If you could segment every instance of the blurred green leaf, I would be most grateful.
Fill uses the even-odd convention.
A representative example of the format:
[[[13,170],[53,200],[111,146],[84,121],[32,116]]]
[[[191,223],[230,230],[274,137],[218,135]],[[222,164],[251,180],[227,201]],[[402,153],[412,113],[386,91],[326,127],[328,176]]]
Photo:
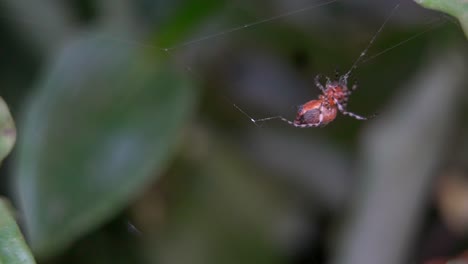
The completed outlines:
[[[0,199],[0,263],[5,264],[22,264],[35,263],[34,259],[28,247],[25,242],[23,237],[17,225],[10,209],[10,205],[5,199]]]
[[[121,45],[101,34],[95,37],[89,36],[70,45],[61,53],[46,74],[27,107],[25,116],[21,121],[21,139],[18,144],[15,182],[32,250],[41,257],[46,257],[57,253],[84,233],[97,226],[120,210],[151,181],[164,171],[174,151],[183,128],[194,109],[195,90],[190,82],[172,68],[170,62],[141,57],[130,45]]]
[[[213,0],[186,0],[177,10],[157,33],[156,37],[157,37],[156,43],[161,46],[172,46],[181,41],[185,41],[182,38],[192,31],[194,27],[199,26],[200,22],[205,20],[212,14],[219,12],[219,9],[225,6],[225,1]]]
[[[272,184],[267,182],[269,178],[259,176],[260,172],[254,170],[233,151],[234,147],[229,145],[205,129],[194,129],[193,134],[197,134],[192,139],[184,160],[178,163],[174,172],[165,182],[166,189],[162,192],[169,195],[166,198],[167,217],[165,225],[161,227],[161,232],[154,234],[156,248],[152,246],[149,250],[155,263],[170,264],[182,263],[203,264],[270,263],[268,264],[280,263],[284,261],[278,240],[278,231],[291,211],[286,208],[291,205],[284,200],[285,196]]]
[[[9,154],[13,147],[15,143],[16,139],[16,129],[8,107],[3,99],[0,96],[0,162]]]
[[[414,0],[419,4],[424,7],[440,11],[446,13],[455,17],[459,20],[467,38],[468,38],[468,1],[464,0]]]

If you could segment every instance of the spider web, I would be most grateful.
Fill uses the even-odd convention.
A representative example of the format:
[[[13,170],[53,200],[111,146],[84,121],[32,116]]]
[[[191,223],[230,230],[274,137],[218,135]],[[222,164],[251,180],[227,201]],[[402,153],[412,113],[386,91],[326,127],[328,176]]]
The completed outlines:
[[[332,7],[344,8],[338,5],[346,4],[344,0],[310,0],[301,7],[290,10],[284,10],[279,13],[262,18],[258,18],[253,21],[228,27],[222,30],[217,30],[211,33],[199,35],[184,41],[170,45],[161,45],[157,43],[135,41],[117,36],[107,37],[117,41],[126,42],[129,44],[138,45],[142,47],[148,47],[173,56],[176,52],[181,52],[185,49],[200,44],[207,44],[204,46],[211,46],[208,42],[218,38],[222,38],[237,32],[249,29],[265,24],[272,23],[276,21],[288,19],[301,15],[306,16],[324,15],[321,9],[335,5]],[[371,60],[426,33],[433,30],[446,22],[442,17],[438,17],[427,23],[429,26],[421,32],[401,41],[396,44],[366,58],[360,57],[355,61],[351,68]],[[371,46],[376,38],[381,32],[393,14],[394,10],[392,10],[392,13],[382,25],[378,32],[374,33],[364,52]],[[12,15],[2,14],[3,18],[14,20]],[[394,9],[402,3],[395,1],[394,5]],[[33,19],[21,22],[28,23],[34,23]],[[318,13],[312,13],[315,11],[322,12],[322,14]],[[279,5],[277,2],[272,5]],[[347,40],[342,40],[344,44]]]
[[[262,18],[257,19],[251,22],[237,25],[221,30],[214,31],[213,33],[204,34],[172,45],[164,46],[149,45],[141,43],[141,45],[150,46],[166,54],[171,58],[175,57],[180,53],[192,48],[197,52],[194,47],[198,45],[202,46],[202,53],[207,51],[212,45],[215,46],[213,41],[217,39],[222,39],[234,33],[261,26],[262,25],[276,22],[280,20],[290,19],[296,16],[310,16],[315,15],[314,11],[317,12],[321,9],[340,4],[341,0],[315,0],[299,8],[291,10],[287,10],[278,14]],[[382,14],[385,18],[381,23],[379,27],[375,29],[366,45],[362,47],[362,52],[357,54],[357,58],[352,63],[348,70],[340,77],[346,81],[354,71],[362,64],[366,63],[416,38],[426,33],[438,28],[447,21],[440,16],[430,21],[425,29],[397,43],[378,52],[368,55],[369,51],[372,47],[377,38],[382,32],[386,26],[394,16],[401,3],[398,2],[393,4],[393,8],[390,8],[386,15]],[[196,78],[201,79],[204,78],[195,71],[193,66],[189,63],[188,59],[182,62],[183,67]],[[228,98],[228,95],[223,98],[236,109],[246,116],[256,125],[258,125],[255,120],[234,102]],[[252,97],[261,98],[261,93]],[[203,53],[199,56],[205,56]],[[269,120],[269,117],[264,120]]]
[[[176,51],[182,50],[185,48],[200,44],[217,38],[221,38],[236,32],[249,29],[250,28],[288,18],[301,14],[313,11],[314,9],[321,8],[334,4],[337,4],[343,1],[337,0],[325,0],[327,1],[320,0],[316,0],[303,7],[261,19],[248,23],[239,25],[212,33],[200,36],[169,46],[162,47],[154,45],[148,45],[150,46],[159,49],[160,51],[172,54]],[[373,34],[371,39],[358,58],[353,64],[347,73],[362,63],[365,63],[382,55],[389,51],[406,43],[418,37],[439,27],[447,22],[444,18],[440,17],[434,18],[428,23],[428,27],[412,36],[401,41],[396,44],[382,50],[375,54],[366,57],[368,48],[371,48],[376,38],[382,31],[386,25],[393,16],[400,4],[401,3],[397,3],[378,30],[378,31]]]
[[[166,54],[170,59],[174,59],[179,55],[198,45],[203,46],[202,53],[207,51],[211,47],[215,47],[214,40],[221,40],[229,35],[264,25],[299,16],[308,16],[323,15],[323,9],[328,8],[335,7],[339,8],[343,1],[337,0],[314,0],[307,3],[301,7],[290,10],[285,10],[273,15],[229,27],[222,30],[217,30],[211,33],[206,34],[202,34],[193,38],[172,45],[164,46],[160,46],[156,43],[134,41],[117,36],[109,37],[117,41],[149,48],[156,50],[162,54]],[[389,15],[377,32],[374,32],[367,46],[362,47],[363,51],[354,62],[352,62],[351,66],[344,76],[347,79],[350,73],[361,65],[370,61],[418,37],[443,25],[446,21],[440,17],[432,20],[427,28],[420,32],[412,36],[401,41],[396,44],[378,52],[368,55],[367,52],[376,38],[381,32],[392,15]],[[199,73],[194,70],[193,63],[188,59],[182,58],[182,66],[191,74],[196,78],[201,78]],[[195,54],[195,56],[204,56],[207,54]],[[243,112],[236,104],[230,103]],[[343,44],[347,43],[346,39],[342,39]],[[340,66],[347,69],[345,64]],[[194,49],[195,53],[200,50]],[[252,97],[259,98],[257,95]],[[259,29],[261,32],[263,29]],[[106,37],[109,38],[108,34]]]
[[[207,44],[203,46],[210,46],[209,42],[215,39],[222,38],[237,32],[249,29],[265,24],[272,23],[276,21],[289,18],[300,15],[313,15],[311,11],[318,11],[315,9],[324,8],[333,4],[338,4],[344,1],[338,0],[313,0],[304,6],[293,10],[287,10],[278,14],[263,18],[258,19],[254,21],[243,24],[233,26],[225,29],[202,35],[177,43],[173,45],[163,46],[157,44],[140,42],[121,38],[117,36],[111,37],[115,40],[150,48],[155,49],[172,57],[188,48],[196,45]],[[438,17],[430,21],[427,28],[422,31],[411,36],[385,49],[371,55],[367,54],[368,49],[372,47],[377,37],[382,31],[392,17],[400,3],[398,2],[394,7],[389,15],[380,27],[376,33],[375,31],[367,46],[363,50],[359,57],[355,60],[346,74],[350,74],[350,72],[362,64],[374,59],[418,37],[439,27],[448,21],[442,17]],[[193,72],[191,66],[185,65],[186,69]]]

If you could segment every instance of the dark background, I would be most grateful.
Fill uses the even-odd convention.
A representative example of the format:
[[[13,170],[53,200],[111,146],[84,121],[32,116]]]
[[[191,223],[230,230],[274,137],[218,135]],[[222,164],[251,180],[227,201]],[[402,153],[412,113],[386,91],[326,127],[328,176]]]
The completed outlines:
[[[124,1],[48,1],[2,0],[0,4],[0,94],[10,106],[18,131],[18,146],[1,169],[1,190],[18,209],[18,218],[40,263],[370,263],[419,263],[435,257],[455,255],[467,248],[465,236],[468,230],[467,119],[467,47],[465,38],[455,19],[423,8],[411,1],[403,1],[350,79],[360,86],[350,99],[348,110],[364,116],[379,114],[368,122],[341,116],[324,128],[297,129],[277,120],[254,125],[233,103],[254,118],[281,115],[293,120],[297,106],[317,97],[319,91],[312,82],[317,73],[334,77],[334,70],[347,71],[397,3],[390,1],[340,1],[314,8],[320,1],[191,1]],[[257,22],[306,7],[304,11],[263,23]],[[376,56],[372,56],[413,37],[410,41]],[[233,29],[255,23],[239,31]]]

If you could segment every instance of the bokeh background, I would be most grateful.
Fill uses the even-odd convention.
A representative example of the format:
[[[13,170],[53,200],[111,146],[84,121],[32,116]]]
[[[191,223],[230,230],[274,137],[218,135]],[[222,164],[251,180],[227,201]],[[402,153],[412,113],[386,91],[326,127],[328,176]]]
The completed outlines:
[[[430,259],[458,254],[467,248],[468,202],[467,41],[456,20],[441,13],[426,10],[411,1],[403,1],[353,75],[359,85],[348,106],[350,111],[366,116],[378,113],[377,117],[367,122],[341,116],[324,128],[300,129],[275,121],[254,125],[234,104],[254,118],[281,115],[293,119],[298,106],[320,94],[312,81],[317,73],[334,77],[335,67],[346,72],[398,2],[361,0],[345,1],[276,0],[272,1],[155,0],[47,1],[1,0],[0,5],[0,94],[9,105],[18,130],[16,149],[1,167],[0,192],[12,201],[18,220],[39,263],[197,263],[324,263],[369,264],[422,263]]]

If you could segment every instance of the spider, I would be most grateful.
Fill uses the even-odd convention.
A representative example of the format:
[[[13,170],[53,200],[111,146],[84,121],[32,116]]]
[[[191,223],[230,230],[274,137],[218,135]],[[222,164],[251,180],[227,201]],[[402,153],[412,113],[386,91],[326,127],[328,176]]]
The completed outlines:
[[[238,107],[234,105],[236,108],[250,118],[250,120],[254,123],[266,121],[274,119],[279,119],[295,127],[301,128],[322,127],[333,121],[339,112],[344,115],[347,115],[358,120],[367,120],[375,115],[368,117],[364,117],[348,111],[346,109],[347,103],[352,92],[357,89],[357,85],[353,84],[350,90],[348,87],[348,79],[352,72],[365,56],[379,34],[398,8],[400,4],[398,3],[392,10],[378,30],[369,42],[366,48],[365,48],[354,62],[349,70],[343,75],[341,77],[336,69],[335,74],[335,79],[333,82],[330,78],[326,77],[325,87],[320,80],[322,76],[318,74],[315,78],[315,84],[322,92],[316,100],[311,100],[299,107],[294,121],[291,121],[281,116],[277,116],[254,120]]]
[[[347,82],[348,75],[344,75],[340,77],[338,71],[335,71],[337,81],[332,81],[327,76],[325,86],[319,80],[323,77],[320,75],[315,76],[315,84],[322,92],[317,99],[309,101],[299,107],[294,121],[291,121],[281,116],[277,116],[254,120],[250,119],[255,123],[275,119],[279,119],[295,127],[301,128],[318,127],[324,126],[333,121],[336,117],[338,112],[352,117],[358,120],[366,120],[370,118],[361,116],[346,110],[347,103],[350,95],[358,88],[357,84],[354,84],[349,90]]]

